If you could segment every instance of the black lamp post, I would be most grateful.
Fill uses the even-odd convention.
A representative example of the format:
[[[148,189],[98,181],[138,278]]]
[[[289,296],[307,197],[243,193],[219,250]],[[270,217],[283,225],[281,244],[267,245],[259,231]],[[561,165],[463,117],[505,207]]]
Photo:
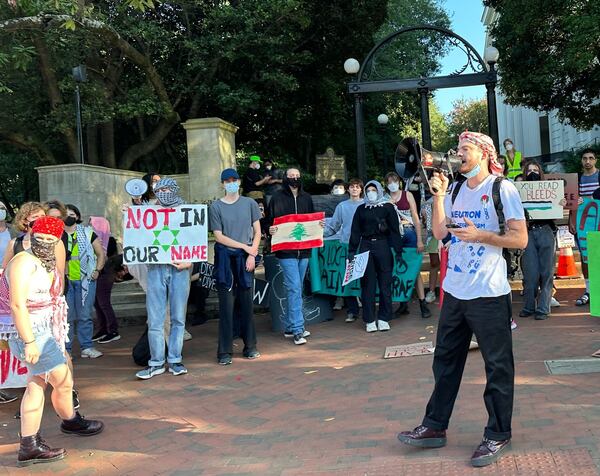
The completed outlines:
[[[81,105],[81,101],[79,83],[86,82],[87,78],[86,68],[85,65],[79,65],[72,69],[72,74],[76,83],[75,94],[76,118],[77,136],[80,162],[84,165],[84,150],[82,130]]]
[[[361,94],[354,94],[354,110],[355,120],[356,142],[357,168],[357,175],[362,181],[366,180],[366,161],[365,140],[363,120],[363,98]],[[355,58],[349,58],[344,63],[344,69],[346,73],[354,76],[360,71],[360,64]]]
[[[495,90],[497,82],[497,73],[495,67],[499,57],[499,52],[495,47],[491,46],[485,49],[484,58],[489,66],[488,75],[488,79],[485,84],[487,92],[487,106],[488,116],[489,134],[493,141],[497,151],[499,151],[499,138],[497,114],[496,99]]]
[[[389,119],[386,114],[380,114],[377,119],[379,126],[379,131],[381,135],[382,149],[382,154],[384,169],[385,174],[388,172],[387,147],[387,126]]]

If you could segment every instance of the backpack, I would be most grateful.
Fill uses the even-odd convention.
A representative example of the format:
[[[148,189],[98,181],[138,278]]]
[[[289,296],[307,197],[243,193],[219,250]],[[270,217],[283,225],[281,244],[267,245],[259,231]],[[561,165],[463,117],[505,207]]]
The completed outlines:
[[[148,336],[148,327],[146,326],[144,333],[140,337],[137,342],[134,346],[132,350],[132,356],[135,363],[140,366],[144,367],[148,366],[148,362],[151,358],[150,346]],[[168,351],[166,343],[165,344],[165,356]]]

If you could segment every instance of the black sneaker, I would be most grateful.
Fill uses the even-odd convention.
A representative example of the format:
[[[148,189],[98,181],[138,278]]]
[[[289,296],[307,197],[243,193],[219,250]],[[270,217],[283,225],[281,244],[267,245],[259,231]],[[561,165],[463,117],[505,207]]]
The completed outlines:
[[[284,337],[287,338],[292,338],[296,335],[293,332],[289,331],[285,331],[284,333]],[[311,335],[310,331],[306,330],[304,330],[301,336],[305,338],[310,336]]]
[[[0,404],[3,404],[10,403],[18,399],[18,396],[6,393],[2,391],[0,391]]]
[[[244,353],[244,357],[250,360],[258,359],[261,355],[257,350],[253,350],[246,353]]]
[[[232,364],[232,357],[229,355],[225,355],[218,357],[218,364],[221,365],[228,365]]]
[[[107,334],[98,340],[99,345],[100,344],[104,344],[119,340],[121,337],[118,332],[112,332]]]
[[[107,332],[102,331],[98,331],[92,338],[92,342],[96,342],[104,338],[107,334]]]
[[[303,334],[299,333],[299,334],[294,335],[294,344],[298,345],[302,345],[307,343],[307,341]]]
[[[73,388],[72,394],[73,406],[74,410],[76,410],[80,408],[80,402],[78,396],[78,392],[74,389]]]

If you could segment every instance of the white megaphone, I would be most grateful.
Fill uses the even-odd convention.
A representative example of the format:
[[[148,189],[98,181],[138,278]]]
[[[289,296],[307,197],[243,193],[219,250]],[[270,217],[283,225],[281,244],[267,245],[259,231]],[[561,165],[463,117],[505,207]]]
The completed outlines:
[[[135,178],[128,180],[125,184],[125,190],[132,198],[137,199],[141,198],[143,194],[147,192],[148,188],[148,184],[142,179]]]

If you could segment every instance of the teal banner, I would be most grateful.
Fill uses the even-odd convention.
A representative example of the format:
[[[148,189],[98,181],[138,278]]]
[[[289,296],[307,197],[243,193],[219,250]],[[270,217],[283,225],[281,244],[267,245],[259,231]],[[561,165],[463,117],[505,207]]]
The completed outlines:
[[[348,252],[348,245],[336,240],[325,240],[323,248],[313,248],[309,264],[312,292],[337,296],[360,296],[360,280],[356,280],[343,287],[342,285]],[[406,302],[410,300],[421,267],[423,256],[414,248],[403,248],[401,260],[396,260],[394,251],[392,250],[394,257],[394,266],[392,282],[392,300],[396,302]]]
[[[600,200],[593,200],[588,198],[584,198],[584,202],[580,204],[577,210],[577,222],[576,226],[577,238],[579,245],[579,249],[581,254],[582,262],[587,263],[588,261],[588,250],[589,248],[587,238],[588,233],[592,231],[600,231]]]

